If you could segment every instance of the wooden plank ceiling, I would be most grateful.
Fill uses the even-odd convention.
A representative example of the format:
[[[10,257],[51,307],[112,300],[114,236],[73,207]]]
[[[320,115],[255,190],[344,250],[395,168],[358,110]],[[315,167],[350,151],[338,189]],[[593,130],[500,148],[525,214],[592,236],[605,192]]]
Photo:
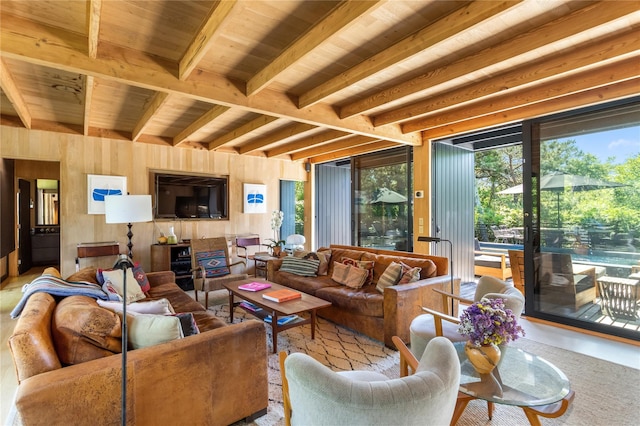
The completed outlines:
[[[525,0],[521,1],[312,1],[304,0],[246,1],[2,0],[0,7],[0,51],[1,123],[6,125],[200,149],[319,162],[404,144],[419,145],[430,139],[635,95],[639,92],[640,1]]]

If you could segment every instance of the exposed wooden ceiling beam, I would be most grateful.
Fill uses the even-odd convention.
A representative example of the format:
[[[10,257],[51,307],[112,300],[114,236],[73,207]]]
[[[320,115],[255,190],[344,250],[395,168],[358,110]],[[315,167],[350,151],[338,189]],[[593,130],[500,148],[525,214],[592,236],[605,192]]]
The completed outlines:
[[[32,116],[27,105],[10,72],[4,60],[0,59],[0,86],[20,118],[23,124],[26,128],[31,129],[32,123]]]
[[[309,162],[313,164],[326,162],[349,157],[382,150],[399,146],[395,143],[386,141],[378,141],[366,145],[362,145],[357,147],[344,149],[344,150],[332,152],[327,154],[309,158]]]
[[[226,0],[217,2],[210,10],[201,27],[195,35],[193,40],[185,52],[179,64],[179,80],[186,80],[206,53],[211,45],[214,36],[224,21],[236,4],[236,0]]]
[[[246,154],[260,149],[280,141],[283,141],[294,136],[302,134],[316,128],[315,126],[304,123],[294,123],[270,133],[265,136],[255,139],[240,147],[236,151],[240,154]]]
[[[85,76],[84,89],[84,99],[83,126],[83,135],[89,135],[90,120],[91,114],[92,98],[94,86],[94,77],[90,76]]]
[[[628,80],[640,75],[640,50],[636,55],[607,65],[577,73],[572,73],[564,78],[506,94],[480,102],[473,103],[449,110],[418,120],[407,123],[411,131],[424,130],[474,118],[541,102],[550,99],[581,92],[600,85],[605,81],[609,84]]]
[[[462,31],[514,6],[522,0],[515,0],[511,1],[494,1],[488,2],[476,1],[464,6],[436,22],[405,38],[399,42],[324,83],[305,93],[300,95],[298,99],[298,106],[302,108],[312,105],[333,94],[400,62]]]
[[[490,66],[494,64],[523,54],[548,44],[556,42],[573,34],[594,28],[626,15],[638,7],[631,2],[618,3],[614,8],[607,2],[592,4],[561,17],[519,36],[493,46],[442,67],[430,70],[417,77],[390,87],[366,97],[345,105],[340,110],[339,117],[346,118],[403,98],[473,72]]]
[[[176,146],[188,139],[191,135],[195,133],[210,123],[230,109],[229,107],[220,106],[216,105],[206,112],[196,120],[179,133],[173,138],[173,145]]]
[[[246,95],[251,95],[259,91],[271,82],[281,73],[317,47],[327,39],[341,30],[363,15],[367,11],[381,3],[377,0],[361,1],[348,0],[340,4],[305,33],[299,37],[264,68],[248,81],[246,85]]]
[[[132,140],[135,141],[141,136],[145,129],[151,122],[153,118],[168,100],[169,94],[164,92],[156,92],[156,93],[148,104],[144,111],[142,115],[134,127],[132,134]]]
[[[307,149],[316,145],[326,144],[330,141],[347,137],[349,134],[345,132],[334,130],[326,130],[321,133],[300,139],[294,142],[288,143],[271,149],[266,152],[266,157],[275,157],[280,155],[287,154],[297,151]]]
[[[89,0],[86,5],[87,9],[87,24],[88,46],[88,53],[89,57],[95,59],[97,56],[99,37],[100,19],[102,4],[102,0]]]
[[[286,93],[265,89],[249,98],[235,84],[226,77],[203,71],[192,75],[188,81],[182,81],[177,78],[176,64],[135,51],[106,43],[101,43],[101,55],[94,60],[83,54],[85,39],[72,32],[50,28],[12,16],[3,16],[3,24],[0,28],[1,56],[8,57],[76,73],[91,75],[138,87],[180,95],[205,102],[239,108],[246,111],[280,117],[319,126],[412,145],[422,145],[420,134],[403,134],[398,126],[385,126],[375,129],[366,117],[358,116],[340,120],[331,105],[319,104],[300,110]]]
[[[252,120],[229,132],[209,142],[208,146],[211,151],[223,145],[250,133],[278,120],[278,117],[268,116],[264,115]]]
[[[374,125],[382,125],[413,118],[412,122],[420,122],[419,118],[431,114],[435,111],[454,106],[458,106],[470,101],[476,101],[482,98],[498,95],[516,90],[521,87],[552,78],[561,78],[564,73],[573,72],[577,69],[592,66],[640,50],[640,33],[637,28],[632,27],[629,32],[594,42],[590,41],[582,45],[572,46],[551,56],[505,72],[483,80],[479,83],[472,84],[398,108],[390,112],[381,114],[373,118]],[[411,125],[403,126],[403,130],[410,132],[416,128]]]
[[[342,151],[346,149],[353,148],[363,145],[369,144],[377,141],[378,140],[363,136],[356,135],[334,142],[320,146],[312,147],[311,148],[294,153],[290,156],[293,161],[318,156],[324,153],[329,153],[337,151]]]
[[[541,116],[554,112],[554,113],[606,102],[637,95],[640,82],[640,76],[633,79],[549,100],[484,116],[429,129],[423,132],[423,138],[425,142],[436,139],[496,125],[509,123]]]

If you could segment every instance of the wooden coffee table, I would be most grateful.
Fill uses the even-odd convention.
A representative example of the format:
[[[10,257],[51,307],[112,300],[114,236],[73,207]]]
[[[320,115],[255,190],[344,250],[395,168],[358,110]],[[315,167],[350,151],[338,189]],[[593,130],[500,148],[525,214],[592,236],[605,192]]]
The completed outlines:
[[[315,339],[316,315],[316,310],[331,306],[330,302],[324,300],[305,293],[301,292],[301,298],[279,303],[270,301],[262,297],[262,294],[268,292],[289,287],[274,283],[259,278],[257,279],[248,279],[231,282],[223,285],[229,292],[230,318],[230,322],[233,322],[233,309],[241,303],[234,300],[234,296],[238,298],[252,303],[263,309],[256,312],[242,308],[247,312],[256,317],[263,320],[270,314],[272,319],[270,323],[272,330],[272,341],[273,353],[277,353],[277,334],[282,331],[295,327],[307,324],[311,324],[311,338]],[[246,284],[253,282],[263,282],[272,284],[270,288],[260,291],[254,292],[238,289],[240,285]],[[301,317],[289,323],[282,325],[278,325],[278,317],[303,313],[308,311],[310,318],[305,318]]]

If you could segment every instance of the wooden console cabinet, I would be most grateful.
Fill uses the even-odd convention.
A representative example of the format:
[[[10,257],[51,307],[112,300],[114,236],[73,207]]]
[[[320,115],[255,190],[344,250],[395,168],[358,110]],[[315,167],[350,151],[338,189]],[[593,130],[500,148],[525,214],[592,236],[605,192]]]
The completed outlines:
[[[171,270],[176,274],[176,283],[184,290],[193,290],[193,285],[191,271],[191,258],[190,245],[182,243],[180,244],[155,244],[151,245],[151,268],[152,272]]]

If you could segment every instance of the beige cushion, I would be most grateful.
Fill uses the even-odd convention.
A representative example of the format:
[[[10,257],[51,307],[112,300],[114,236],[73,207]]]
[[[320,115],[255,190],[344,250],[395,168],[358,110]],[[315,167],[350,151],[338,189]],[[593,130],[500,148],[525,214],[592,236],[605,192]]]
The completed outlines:
[[[146,296],[142,291],[130,268],[126,269],[127,289],[126,299],[124,296],[124,276],[122,270],[107,270],[101,271],[104,278],[103,290],[109,293],[108,288],[115,290],[120,299],[125,298],[128,304],[145,298]]]
[[[379,292],[384,293],[384,288],[395,285],[400,279],[402,275],[403,269],[402,265],[399,263],[393,262],[388,265],[384,272],[378,280],[376,287]]]
[[[145,314],[127,313],[128,337],[129,349],[138,349],[163,343],[182,338],[184,337],[180,320],[177,316],[172,316]]]
[[[346,285],[351,288],[359,288],[363,286],[368,276],[368,271],[354,266],[341,264],[343,263],[334,262],[333,268],[332,279],[340,284]]]
[[[346,265],[350,265],[356,267],[367,270],[368,274],[366,279],[364,285],[368,285],[373,283],[375,261],[371,260],[356,260],[346,257],[342,257],[341,262]]]

